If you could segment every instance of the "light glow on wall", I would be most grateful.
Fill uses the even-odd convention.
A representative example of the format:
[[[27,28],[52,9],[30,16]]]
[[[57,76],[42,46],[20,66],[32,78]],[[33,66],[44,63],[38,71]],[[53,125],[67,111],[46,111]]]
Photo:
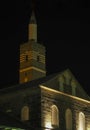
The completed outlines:
[[[46,122],[45,125],[46,128],[51,128],[51,122]]]
[[[90,128],[87,128],[87,130],[90,130]]]
[[[53,105],[52,104],[51,110],[47,112],[46,113],[44,118],[43,119],[43,123],[42,126],[46,129],[44,130],[49,129],[47,130],[54,128],[59,127],[59,112],[57,106]]]
[[[45,121],[45,126],[43,126],[47,129],[48,129],[52,128],[51,123],[51,118],[50,114],[48,114],[45,116],[45,120],[44,123]]]
[[[87,124],[87,129],[85,130],[90,130],[90,124]]]

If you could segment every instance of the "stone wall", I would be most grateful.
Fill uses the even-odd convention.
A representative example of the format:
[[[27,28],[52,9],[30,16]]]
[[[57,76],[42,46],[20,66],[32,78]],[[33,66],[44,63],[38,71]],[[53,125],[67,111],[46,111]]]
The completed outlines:
[[[28,121],[24,121],[24,123],[25,123],[29,126],[31,127],[29,128],[33,128],[37,127],[36,128],[40,127],[41,121],[41,106],[40,102],[41,100],[40,91],[39,87],[31,87],[30,89],[28,85],[28,88],[24,89],[13,90],[15,89],[13,87],[13,89],[9,91],[9,88],[5,93],[5,90],[2,94],[1,92],[0,101],[0,110],[4,111],[5,112],[19,120],[21,120],[21,111],[24,106],[28,106],[29,108],[29,119]]]
[[[49,89],[42,89],[41,100],[42,119],[41,117],[42,121],[42,127],[47,127],[52,129],[56,129],[56,128],[52,127],[51,120],[51,109],[52,105],[56,105],[59,111],[59,129],[58,127],[57,129],[62,130],[66,130],[66,123],[65,114],[67,109],[70,109],[72,113],[72,130],[78,130],[79,125],[78,121],[79,123],[78,117],[80,112],[84,113],[85,117],[85,126],[86,130],[89,125],[90,128],[89,124],[90,120],[90,103],[86,102],[84,101],[86,100],[80,100],[76,98],[73,98],[73,96],[71,97],[67,95],[65,95],[62,93],[60,93],[48,90]]]

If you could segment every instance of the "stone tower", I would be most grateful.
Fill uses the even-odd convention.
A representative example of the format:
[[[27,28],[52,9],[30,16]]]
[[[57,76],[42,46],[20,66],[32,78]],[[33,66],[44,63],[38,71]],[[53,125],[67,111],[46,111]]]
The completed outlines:
[[[32,12],[32,13],[28,27],[28,41],[25,43],[20,45],[20,66],[19,83],[23,83],[26,82],[39,78],[46,76],[45,57],[45,49],[44,45],[38,43],[37,40],[37,24],[34,12]]]

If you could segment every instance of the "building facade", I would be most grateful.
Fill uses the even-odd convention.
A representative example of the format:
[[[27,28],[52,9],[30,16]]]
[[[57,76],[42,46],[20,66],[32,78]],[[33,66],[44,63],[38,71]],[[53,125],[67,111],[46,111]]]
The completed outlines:
[[[18,85],[7,88],[0,91],[0,110],[11,115],[21,121],[26,125],[29,130],[82,130],[90,130],[90,98],[83,89],[82,87],[69,69],[63,71],[59,73],[48,76],[46,76],[45,50],[45,47],[37,42],[37,25],[34,13],[32,13],[31,19],[29,25],[29,35],[28,42],[21,45],[20,48],[20,82]]]

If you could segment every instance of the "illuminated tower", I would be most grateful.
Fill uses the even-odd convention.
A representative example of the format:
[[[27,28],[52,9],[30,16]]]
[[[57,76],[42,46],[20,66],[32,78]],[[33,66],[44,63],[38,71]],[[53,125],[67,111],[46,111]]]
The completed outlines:
[[[32,13],[29,24],[28,29],[28,42],[25,43],[20,45],[20,71],[19,82],[22,83],[26,82],[39,78],[46,76],[45,57],[45,49],[44,45],[38,43],[37,40],[37,24],[34,12],[32,12]]]

